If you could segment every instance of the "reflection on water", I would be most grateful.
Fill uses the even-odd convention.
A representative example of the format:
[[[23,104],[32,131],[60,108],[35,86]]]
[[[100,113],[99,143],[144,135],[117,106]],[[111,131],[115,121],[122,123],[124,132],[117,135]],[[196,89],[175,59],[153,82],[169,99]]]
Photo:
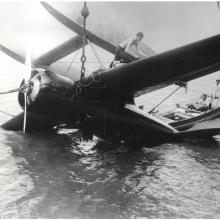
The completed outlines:
[[[116,146],[97,140],[90,142],[80,142],[76,137],[58,136],[41,134],[35,135],[24,135],[20,133],[0,131],[1,154],[0,161],[0,218],[7,218],[132,218],[140,217],[155,218],[220,218],[220,147],[208,143],[180,144],[166,144],[150,149],[145,148],[137,149]]]

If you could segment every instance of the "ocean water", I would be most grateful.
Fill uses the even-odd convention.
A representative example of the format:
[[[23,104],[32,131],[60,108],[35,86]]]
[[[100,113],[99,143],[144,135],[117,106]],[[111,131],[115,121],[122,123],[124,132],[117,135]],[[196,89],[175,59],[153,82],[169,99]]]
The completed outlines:
[[[55,135],[42,133],[30,134],[25,134],[0,129],[0,218],[220,218],[220,145],[216,142],[170,143],[148,148],[137,149],[112,145],[96,138],[89,142],[82,142],[77,135],[69,135],[65,134]],[[196,97],[202,92],[207,92],[214,83],[217,73],[206,78],[191,83],[189,87],[188,98]],[[174,86],[161,91],[141,97],[136,100],[137,104],[145,104],[145,109],[151,109],[171,92],[175,89]],[[16,94],[0,96],[0,110],[14,115],[21,111],[17,103]],[[180,91],[159,107],[160,109],[173,107],[175,103],[186,100],[184,89]],[[0,117],[1,123],[12,117],[1,112]],[[12,76],[13,80],[8,83],[13,88],[20,82]],[[1,90],[8,89],[8,84],[2,78],[1,83]],[[220,124],[220,119],[207,122],[207,126]]]
[[[166,144],[150,148],[134,149],[108,144],[97,139],[90,142],[80,142],[77,136],[68,137],[64,135],[57,136],[45,134],[25,135],[21,133],[0,130],[0,150],[1,154],[0,161],[0,218],[139,218],[143,217],[148,218],[220,218],[220,146],[214,143],[190,143]]]

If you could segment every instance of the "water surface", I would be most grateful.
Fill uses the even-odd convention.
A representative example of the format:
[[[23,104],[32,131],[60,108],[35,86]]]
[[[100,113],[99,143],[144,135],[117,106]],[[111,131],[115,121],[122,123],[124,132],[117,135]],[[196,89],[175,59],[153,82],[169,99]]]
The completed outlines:
[[[0,130],[0,150],[1,154],[0,161],[0,218],[134,218],[138,217],[155,218],[220,218],[220,147],[214,143],[190,143],[166,144],[151,148],[143,148],[137,149],[112,145],[96,139],[90,142],[80,142],[77,137],[61,135],[57,136],[46,134],[24,135],[18,132],[11,132]]]

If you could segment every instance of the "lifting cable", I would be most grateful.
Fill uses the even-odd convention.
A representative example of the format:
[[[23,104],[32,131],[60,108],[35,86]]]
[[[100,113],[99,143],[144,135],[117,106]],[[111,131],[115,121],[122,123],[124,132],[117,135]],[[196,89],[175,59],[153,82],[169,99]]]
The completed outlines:
[[[86,7],[86,2],[84,2],[84,6],[82,10],[81,9],[81,14],[83,18],[83,37],[82,46],[82,50],[81,63],[82,61],[81,70],[81,76],[80,81],[82,85],[85,80],[85,66],[86,58],[85,54],[86,38],[86,19],[89,15],[89,11],[87,5]]]
[[[83,88],[87,88],[91,87],[94,82],[97,83],[101,81],[101,77],[100,75],[104,70],[105,72],[105,67],[102,62],[98,54],[93,45],[86,35],[86,19],[89,15],[89,11],[87,5],[86,7],[86,2],[84,2],[84,6],[81,11],[81,14],[83,18],[83,33],[82,46],[81,65],[81,74],[80,81],[74,83],[75,86],[74,87],[75,90],[74,94],[71,99],[73,99],[81,94]],[[100,69],[94,72],[88,77],[88,81],[85,82],[85,64],[86,60],[85,49],[87,43],[89,44],[96,58],[100,65]],[[77,55],[76,55],[73,59],[69,66],[69,67],[66,73],[68,72],[75,59]]]
[[[81,87],[89,87],[95,82],[99,82],[100,81],[99,77],[97,80],[96,78],[96,74],[92,74],[90,78],[91,78],[91,81],[86,84],[85,83],[85,61],[86,63],[85,47],[87,42],[87,40],[96,57],[101,66],[102,69],[100,70],[104,70],[105,68],[100,59],[92,44],[88,38],[87,39],[86,32],[86,20],[89,15],[89,11],[87,6],[86,3],[87,2],[84,2],[84,6],[81,11],[81,14],[83,18],[83,36],[82,45],[82,49],[81,64],[82,62],[81,69],[81,75],[80,82],[78,82],[80,88]],[[81,90],[81,88],[80,89],[79,93]],[[99,70],[98,72],[100,72]]]

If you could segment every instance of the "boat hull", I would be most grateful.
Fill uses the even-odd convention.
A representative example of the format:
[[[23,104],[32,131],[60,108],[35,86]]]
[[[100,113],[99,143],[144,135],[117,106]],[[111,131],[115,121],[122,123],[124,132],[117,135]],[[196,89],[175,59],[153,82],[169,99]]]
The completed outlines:
[[[208,112],[198,116],[191,118],[179,121],[177,121],[169,123],[169,125],[180,131],[183,131],[188,129],[194,126],[195,124],[200,123],[204,121],[215,119],[219,117],[220,117],[220,107],[216,109],[214,109]]]

